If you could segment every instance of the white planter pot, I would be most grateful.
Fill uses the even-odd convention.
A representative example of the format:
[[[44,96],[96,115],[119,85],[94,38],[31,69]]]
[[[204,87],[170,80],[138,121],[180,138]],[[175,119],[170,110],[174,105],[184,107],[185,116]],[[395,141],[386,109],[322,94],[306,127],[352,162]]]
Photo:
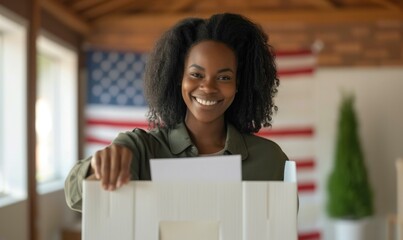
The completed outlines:
[[[369,223],[368,219],[363,219],[361,220],[336,220],[334,223],[334,233],[335,237],[334,240],[363,240],[367,239],[366,234],[367,230],[367,226]]]

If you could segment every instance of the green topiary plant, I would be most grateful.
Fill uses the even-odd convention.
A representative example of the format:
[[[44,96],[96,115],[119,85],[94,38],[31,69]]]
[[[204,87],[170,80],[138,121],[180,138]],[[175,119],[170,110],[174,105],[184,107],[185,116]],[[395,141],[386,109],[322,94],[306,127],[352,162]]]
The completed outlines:
[[[327,210],[330,217],[341,219],[359,219],[373,215],[373,198],[371,189],[368,181],[364,158],[361,148],[358,133],[358,125],[356,116],[354,110],[354,95],[344,95],[342,101],[339,111],[339,117],[334,167],[328,180],[328,199]]]

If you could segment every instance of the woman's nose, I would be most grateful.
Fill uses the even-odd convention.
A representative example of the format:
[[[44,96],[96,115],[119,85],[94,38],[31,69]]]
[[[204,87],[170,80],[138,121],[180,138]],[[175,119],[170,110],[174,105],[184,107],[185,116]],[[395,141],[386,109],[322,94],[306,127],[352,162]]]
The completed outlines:
[[[209,93],[217,92],[218,91],[215,79],[212,77],[205,77],[201,83],[200,88],[206,92]]]

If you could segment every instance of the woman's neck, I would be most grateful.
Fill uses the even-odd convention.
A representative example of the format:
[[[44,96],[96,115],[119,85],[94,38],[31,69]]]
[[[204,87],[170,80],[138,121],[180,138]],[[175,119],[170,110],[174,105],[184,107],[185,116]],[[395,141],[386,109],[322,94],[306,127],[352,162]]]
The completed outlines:
[[[191,138],[193,142],[196,146],[200,154],[206,154],[215,153],[223,149],[225,145],[226,137],[226,128],[224,119],[218,119],[214,122],[209,123],[205,123],[196,121],[189,121],[186,117],[185,124],[189,132]]]

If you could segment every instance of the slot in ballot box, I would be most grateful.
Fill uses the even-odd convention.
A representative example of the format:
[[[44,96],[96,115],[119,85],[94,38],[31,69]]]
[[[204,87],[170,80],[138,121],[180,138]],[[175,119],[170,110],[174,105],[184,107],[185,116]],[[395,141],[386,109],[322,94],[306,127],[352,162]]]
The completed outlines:
[[[126,240],[297,240],[297,186],[295,182],[235,182],[201,183],[132,181],[118,190],[111,192],[103,190],[98,181],[85,180],[83,184],[83,229],[82,236],[83,240],[109,240],[113,239]]]

